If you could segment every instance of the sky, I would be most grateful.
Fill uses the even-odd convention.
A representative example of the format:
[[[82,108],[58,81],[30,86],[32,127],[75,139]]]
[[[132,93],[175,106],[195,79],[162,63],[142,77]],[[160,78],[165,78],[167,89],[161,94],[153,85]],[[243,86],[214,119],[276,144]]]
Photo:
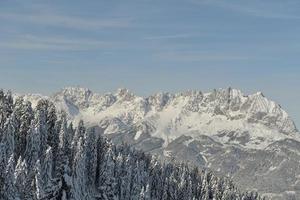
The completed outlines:
[[[114,91],[118,88],[125,87],[137,94],[145,96],[158,91],[166,91],[175,92],[189,90],[209,91],[215,88],[225,88],[230,87],[240,89],[247,95],[261,90],[264,95],[280,104],[290,115],[300,128],[300,0],[253,0],[249,1],[239,0],[122,0],[71,0],[0,0],[0,87],[20,93],[39,93],[48,95],[67,86],[82,86],[99,93]]]

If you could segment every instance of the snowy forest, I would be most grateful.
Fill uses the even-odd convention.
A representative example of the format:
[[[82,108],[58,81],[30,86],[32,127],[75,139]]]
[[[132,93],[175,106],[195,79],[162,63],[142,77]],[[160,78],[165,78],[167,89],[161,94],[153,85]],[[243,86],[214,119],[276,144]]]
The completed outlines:
[[[264,199],[255,192],[240,192],[229,178],[221,178],[208,171],[202,170],[196,167],[191,167],[187,163],[169,162],[164,163],[155,157],[134,149],[125,144],[115,146],[102,135],[103,131],[98,127],[90,127],[86,128],[83,121],[75,125],[68,121],[65,113],[56,111],[54,104],[47,100],[40,100],[34,109],[31,104],[20,96],[14,100],[10,92],[5,93],[1,89],[0,97],[0,200],[7,200],[89,200],[186,200],[249,200]]]

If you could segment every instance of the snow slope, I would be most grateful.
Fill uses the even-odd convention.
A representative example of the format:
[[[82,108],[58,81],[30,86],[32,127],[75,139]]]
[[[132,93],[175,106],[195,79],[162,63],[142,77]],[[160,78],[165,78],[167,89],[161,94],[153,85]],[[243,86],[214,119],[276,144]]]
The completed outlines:
[[[300,179],[294,177],[300,177],[300,135],[294,123],[287,113],[276,103],[268,99],[260,92],[246,96],[239,90],[230,88],[214,90],[205,94],[200,91],[188,91],[174,94],[170,93],[159,93],[146,97],[140,97],[125,89],[119,89],[114,93],[98,94],[84,88],[68,87],[47,98],[55,103],[58,109],[65,110],[70,120],[77,122],[82,119],[89,125],[98,125],[103,129],[105,134],[116,143],[126,142],[146,151],[160,155],[167,159],[171,157],[187,161],[200,166],[211,169],[223,175],[230,175],[244,189],[255,189],[270,196],[274,199],[284,199],[283,196],[291,191],[300,196]],[[36,95],[25,95],[25,98],[35,103],[39,98],[46,98]],[[251,181],[244,182],[244,177]],[[289,147],[293,144],[293,148]]]
[[[204,135],[211,136],[219,142],[239,144],[247,148],[261,149],[274,142],[280,140],[287,138],[299,139],[299,135],[294,123],[285,111],[279,105],[272,101],[267,99],[261,92],[247,96],[238,90],[229,88],[216,90],[208,93],[203,93],[199,91],[189,91],[175,94],[165,93],[158,93],[145,98],[137,96],[126,89],[120,89],[115,93],[109,93],[101,95],[93,92],[88,89],[68,87],[50,97],[55,103],[59,109],[67,111],[69,118],[75,121],[82,119],[91,124],[98,124],[105,119],[119,119],[114,121],[116,127],[122,124],[131,125],[142,123],[150,124],[156,129],[150,133],[152,136],[162,138],[166,144],[184,134],[194,138],[198,135]],[[25,97],[33,102],[33,106],[40,96],[34,95],[26,95]],[[246,132],[250,133],[247,141],[239,141],[238,138],[243,136]],[[235,140],[224,132],[236,131]],[[112,129],[106,133],[113,134],[118,129]],[[139,138],[141,131],[136,133],[135,139]]]

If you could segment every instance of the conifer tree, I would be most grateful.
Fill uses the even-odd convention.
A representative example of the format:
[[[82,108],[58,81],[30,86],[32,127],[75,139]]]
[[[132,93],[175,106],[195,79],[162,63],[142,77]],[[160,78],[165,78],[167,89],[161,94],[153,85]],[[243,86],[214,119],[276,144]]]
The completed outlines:
[[[76,200],[88,200],[89,198],[87,191],[86,179],[85,160],[84,148],[83,139],[84,138],[80,137],[77,143],[76,154],[75,156],[73,170],[74,168],[73,181],[73,186],[71,191],[72,195],[71,199],[72,198]]]
[[[24,153],[26,149],[26,145],[27,141],[26,138],[30,129],[31,122],[33,118],[33,111],[31,107],[31,103],[29,102],[25,102],[22,97],[19,97],[16,101],[14,105],[14,110],[13,112],[15,117],[16,127],[15,141],[16,145],[15,153],[16,161],[20,155],[23,159],[24,157]]]
[[[43,163],[41,163],[38,159],[36,166],[36,174],[35,178],[36,180],[36,184],[37,198],[40,199],[55,200],[58,194],[58,187],[59,189],[61,183],[54,180],[52,176],[52,171],[53,163],[52,165],[53,160],[52,149],[50,146],[46,151],[45,155],[45,159]]]
[[[97,147],[96,128],[94,127],[92,127],[88,129],[85,134],[85,148],[86,160],[86,164],[87,184],[91,186],[92,186],[95,184],[96,180],[97,160]]]
[[[84,124],[85,123],[81,120],[80,120],[77,127],[75,131],[75,133],[72,139],[71,146],[72,151],[71,156],[71,161],[73,162],[75,158],[76,150],[78,146],[78,142],[81,137],[83,141],[84,139],[85,132],[86,130]]]
[[[20,200],[19,194],[17,190],[15,185],[14,168],[15,164],[14,163],[14,155],[12,154],[9,159],[8,162],[7,168],[5,172],[6,175],[4,181],[3,196],[0,194],[1,199],[10,200]]]
[[[27,175],[28,169],[26,162],[20,157],[19,157],[15,170],[15,182],[16,188],[19,193],[20,197],[20,199],[28,199],[27,196],[28,198],[27,194],[30,193],[31,188],[27,186],[29,186],[27,183],[29,182],[28,179]]]

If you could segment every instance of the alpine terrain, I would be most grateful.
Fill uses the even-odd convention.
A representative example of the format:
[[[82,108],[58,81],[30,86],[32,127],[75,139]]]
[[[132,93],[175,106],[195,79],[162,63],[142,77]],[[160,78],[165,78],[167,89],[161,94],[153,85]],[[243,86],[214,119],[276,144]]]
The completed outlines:
[[[114,93],[100,94],[94,93],[88,89],[68,87],[53,95],[48,97],[32,94],[23,96],[25,100],[29,100],[35,108],[41,98],[54,103],[58,110],[64,110],[69,121],[77,124],[82,118],[88,127],[98,126],[106,136],[115,144],[126,143],[145,152],[157,155],[163,160],[188,161],[189,165],[199,166],[203,169],[209,169],[218,176],[230,176],[241,190],[254,190],[273,199],[300,199],[300,135],[291,118],[279,105],[268,99],[260,92],[250,95],[244,95],[240,90],[230,88],[214,90],[205,94],[199,91],[189,91],[175,94],[169,93],[159,93],[146,97],[137,96],[126,89],[120,89]]]
[[[114,145],[102,135],[104,130],[97,126],[86,128],[83,121],[79,121],[75,129],[72,122],[68,122],[65,112],[57,112],[53,103],[45,99],[39,100],[33,110],[31,103],[20,97],[13,100],[11,93],[4,94],[2,90],[0,92],[0,200],[7,200],[120,200],[231,200],[258,200],[263,199],[255,192],[242,192],[227,178],[221,178],[208,171],[201,170],[184,163],[174,162],[161,162],[156,158],[132,148],[126,144]]]

